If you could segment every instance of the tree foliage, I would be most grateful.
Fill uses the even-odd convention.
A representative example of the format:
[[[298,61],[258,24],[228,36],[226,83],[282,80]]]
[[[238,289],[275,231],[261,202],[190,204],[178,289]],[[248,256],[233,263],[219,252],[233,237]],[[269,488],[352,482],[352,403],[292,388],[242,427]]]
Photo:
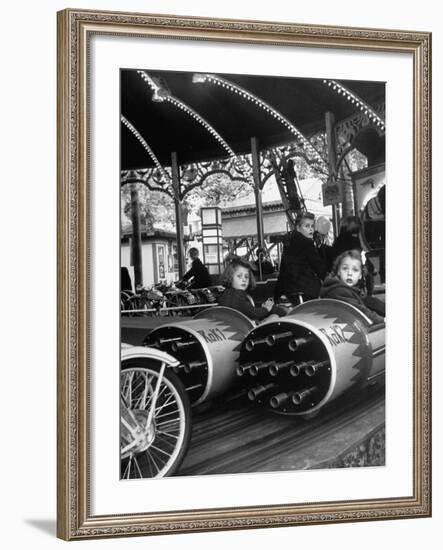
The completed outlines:
[[[251,193],[252,187],[249,183],[242,181],[232,181],[230,177],[223,173],[215,173],[207,178],[202,185],[194,188],[186,195],[182,206],[184,215],[191,213],[198,214],[201,207],[206,206],[223,206],[232,203],[235,199],[243,197]],[[173,199],[164,193],[150,189],[142,184],[135,184],[138,191],[141,221],[144,226],[151,230],[155,228],[171,231],[175,231],[175,209]],[[131,185],[122,186],[121,195],[121,213],[122,227],[129,226],[131,222]]]
[[[244,180],[234,180],[227,174],[223,172],[215,172],[204,180],[202,184],[193,188],[186,194],[182,206],[185,224],[187,214],[192,213],[198,215],[201,207],[208,206],[230,206],[236,200],[253,194],[252,173]],[[142,224],[149,230],[160,229],[171,231],[175,231],[175,209],[173,199],[164,193],[152,190],[141,184],[137,184],[139,196],[140,210]],[[121,218],[123,227],[130,225],[131,208],[130,191],[130,184],[122,187],[121,196]],[[295,154],[291,162],[295,172],[292,178],[303,179],[311,174],[311,168],[303,157]],[[281,171],[281,177],[285,177],[285,169],[287,162],[283,162],[283,155],[274,156],[274,161]],[[351,160],[358,163],[360,159],[356,158]]]
[[[149,229],[153,231],[154,227],[170,231],[175,231],[175,215],[173,199],[164,193],[157,191],[153,191],[143,184],[135,184],[138,191],[140,214],[142,224]],[[121,218],[122,228],[131,224],[131,185],[124,185],[121,190]]]
[[[215,173],[206,179],[202,186],[196,187],[186,196],[185,201],[188,210],[197,213],[202,206],[225,206],[237,199],[246,196],[251,193],[252,187],[250,183],[245,181],[232,180],[229,176],[223,173]]]

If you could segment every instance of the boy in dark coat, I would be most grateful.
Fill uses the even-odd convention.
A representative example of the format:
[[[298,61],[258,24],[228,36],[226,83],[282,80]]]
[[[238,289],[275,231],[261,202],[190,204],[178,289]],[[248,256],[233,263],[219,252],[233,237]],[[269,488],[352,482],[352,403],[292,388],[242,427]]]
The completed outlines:
[[[304,212],[297,216],[295,229],[292,233],[288,243],[284,249],[280,267],[280,271],[274,294],[275,301],[284,294],[294,303],[298,303],[298,294],[302,293],[303,300],[308,300],[318,298],[321,286],[321,282],[325,275],[327,266],[314,243],[314,225],[315,217],[312,213]]]

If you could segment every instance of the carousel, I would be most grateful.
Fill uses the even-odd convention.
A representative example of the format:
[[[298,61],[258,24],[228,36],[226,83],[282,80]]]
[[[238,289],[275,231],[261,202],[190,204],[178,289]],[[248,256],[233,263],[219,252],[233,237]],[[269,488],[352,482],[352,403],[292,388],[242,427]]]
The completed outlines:
[[[384,402],[385,326],[374,323],[355,307],[335,300],[321,299],[290,306],[288,315],[258,325],[234,309],[218,306],[217,299],[223,288],[217,278],[223,267],[223,250],[236,254],[238,242],[246,246],[248,260],[255,263],[260,292],[254,297],[259,302],[272,294],[272,283],[266,275],[266,265],[279,237],[265,229],[262,195],[268,181],[277,186],[288,230],[293,229],[296,214],[307,209],[298,167],[321,182],[323,206],[329,206],[331,232],[337,236],[341,220],[350,215],[358,216],[362,225],[362,246],[377,268],[376,292],[384,299],[385,233],[385,157],[385,83],[377,82],[157,71],[142,68],[121,71],[121,186],[131,197],[129,244],[133,285],[122,284],[121,309],[121,479],[322,468],[384,465]],[[203,262],[208,268],[215,284],[203,289],[165,289],[158,284],[146,289],[143,284],[143,271],[149,268],[142,247],[144,229],[140,219],[140,185],[171,197],[175,212],[175,253],[180,280],[185,272],[184,200],[195,188],[203,188],[217,173],[232,182],[242,181],[253,191],[256,231],[223,240],[223,218],[216,208],[201,215],[209,219],[202,229]]]

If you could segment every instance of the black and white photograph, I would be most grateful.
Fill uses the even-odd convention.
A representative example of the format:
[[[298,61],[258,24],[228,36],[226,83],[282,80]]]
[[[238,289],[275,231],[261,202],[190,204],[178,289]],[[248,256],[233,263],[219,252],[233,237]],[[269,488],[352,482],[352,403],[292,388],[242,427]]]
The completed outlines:
[[[386,84],[381,81],[157,70],[147,67],[120,69],[120,321],[121,352],[120,389],[120,480],[132,479],[377,467],[385,467],[385,333],[386,311],[385,188]]]
[[[384,520],[429,518],[431,514],[431,191],[431,33],[425,30],[359,26],[357,21],[278,22],[270,13],[267,19],[220,18],[203,15],[84,10],[72,8],[57,13],[57,515],[57,535],[64,540],[151,535],[213,535],[213,542],[225,531],[322,526],[327,531],[329,524],[368,524],[365,541],[382,548],[387,538],[371,539],[369,523]],[[362,537],[347,536],[348,543],[360,544]]]

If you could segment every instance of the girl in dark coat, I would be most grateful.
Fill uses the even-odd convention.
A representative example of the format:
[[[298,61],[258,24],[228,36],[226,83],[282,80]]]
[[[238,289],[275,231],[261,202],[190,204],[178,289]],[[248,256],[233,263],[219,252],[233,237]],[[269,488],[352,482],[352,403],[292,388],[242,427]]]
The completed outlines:
[[[229,307],[237,310],[253,320],[259,321],[267,317],[272,313],[280,315],[287,313],[283,309],[275,306],[272,297],[265,301],[262,306],[256,307],[251,296],[247,292],[255,287],[255,280],[248,262],[238,258],[231,261],[225,270],[223,274],[221,282],[226,288],[220,296],[218,300],[218,305]]]
[[[360,250],[348,250],[339,255],[335,261],[331,277],[326,278],[320,292],[320,298],[330,298],[340,300],[348,303],[356,307],[361,311],[374,323],[380,323],[384,322],[384,318],[375,311],[369,308],[358,286],[363,276],[363,269]],[[377,308],[379,312],[384,312],[384,303],[378,300]],[[375,305],[374,302],[376,299],[371,297],[371,305]]]
[[[279,277],[276,286],[274,296],[276,300],[284,294],[294,303],[298,303],[298,297],[301,292],[304,300],[308,300],[318,298],[321,286],[321,282],[325,275],[327,267],[324,259],[320,254],[313,240],[315,216],[311,213],[303,212],[297,216],[295,229],[289,238],[289,242],[285,245],[281,261]]]
[[[360,237],[361,233],[361,227],[360,220],[355,216],[347,216],[342,222],[339,233],[332,246],[331,256],[332,262],[341,254],[346,251],[353,250],[358,250],[361,252],[363,248]],[[368,295],[372,295],[374,286],[374,276],[376,275],[374,266],[367,256],[365,265],[366,269],[365,282]]]

